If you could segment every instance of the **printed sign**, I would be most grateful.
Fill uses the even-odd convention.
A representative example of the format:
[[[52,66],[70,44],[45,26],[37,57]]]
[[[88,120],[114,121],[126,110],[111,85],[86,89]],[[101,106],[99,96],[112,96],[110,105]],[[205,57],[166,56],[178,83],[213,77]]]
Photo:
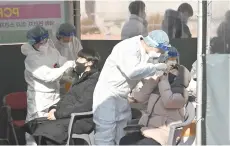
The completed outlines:
[[[25,3],[21,2],[21,4],[7,4],[7,2],[2,3],[1,1],[0,4],[0,30],[27,30],[37,25],[41,25],[48,29],[51,29],[55,24],[60,23],[64,21],[64,2],[52,2],[28,3],[30,2]]]

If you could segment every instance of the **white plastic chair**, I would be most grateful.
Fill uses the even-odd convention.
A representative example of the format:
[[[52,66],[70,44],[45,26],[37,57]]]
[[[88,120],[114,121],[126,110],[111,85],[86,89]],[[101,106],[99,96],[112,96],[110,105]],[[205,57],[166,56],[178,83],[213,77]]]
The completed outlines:
[[[93,113],[91,110],[90,112],[74,113],[71,114],[71,117],[68,129],[68,136],[67,145],[71,144],[70,143],[70,140],[73,139],[82,139],[86,141],[88,145],[94,145],[94,131],[90,132],[92,133],[86,134],[78,134],[72,133],[72,127],[74,123],[75,118],[79,118],[81,117],[93,115]]]
[[[170,126],[170,131],[168,140],[167,144],[170,145],[178,145],[180,142],[181,141],[176,139],[179,134],[182,131],[183,127],[187,126],[191,124],[195,118],[195,114],[196,114],[195,108],[192,102],[188,102],[188,105],[186,106],[187,116],[186,120],[184,122],[176,123]]]

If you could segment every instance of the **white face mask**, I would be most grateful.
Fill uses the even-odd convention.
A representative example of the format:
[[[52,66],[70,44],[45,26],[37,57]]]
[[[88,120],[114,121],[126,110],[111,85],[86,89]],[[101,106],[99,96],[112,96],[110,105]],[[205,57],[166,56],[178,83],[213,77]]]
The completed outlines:
[[[66,42],[68,43],[61,42],[62,45],[66,48],[73,48],[73,43],[71,42]]]
[[[154,51],[150,51],[149,54],[148,52],[149,58],[156,59],[160,57],[161,53],[158,53]]]
[[[44,44],[39,47],[39,51],[46,53],[49,47],[49,46],[48,42]]]
[[[159,58],[161,54],[162,53],[157,53],[154,51],[152,51],[148,53],[149,58],[148,62],[151,63],[155,64],[159,63]]]
[[[159,59],[155,59],[149,58],[148,63],[156,64],[159,63]]]

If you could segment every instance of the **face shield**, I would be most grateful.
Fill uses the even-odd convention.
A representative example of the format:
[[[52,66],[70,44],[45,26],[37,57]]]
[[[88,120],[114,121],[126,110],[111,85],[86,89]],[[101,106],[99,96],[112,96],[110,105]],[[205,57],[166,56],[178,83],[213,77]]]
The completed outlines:
[[[164,62],[167,60],[167,56],[168,56],[167,52],[170,50],[168,49],[172,46],[169,43],[169,39],[167,34],[164,31],[160,30],[155,30],[151,32],[150,32],[148,36],[143,38],[143,39],[145,43],[149,48],[148,54],[151,61],[152,62],[153,60],[153,63]],[[159,51],[156,50],[158,49]]]
[[[75,60],[77,56],[77,52],[78,52],[80,48],[79,49],[79,44],[81,44],[79,40],[76,37],[76,33],[74,32],[68,33],[60,32],[59,35],[59,39],[57,43],[58,43],[58,49],[61,55],[65,57],[70,60]]]
[[[161,63],[165,63],[168,59],[169,55],[168,57],[169,49],[169,45],[165,46],[167,45],[161,44],[157,44],[159,45],[155,47],[159,49],[161,53],[158,59],[158,62]]]
[[[79,40],[76,37],[76,31],[75,27],[71,24],[67,23],[62,23],[64,24],[56,25],[53,30],[53,35],[55,35],[55,45],[56,47],[59,51],[62,56],[67,58],[69,60],[75,60],[77,55],[77,53],[79,50],[79,44],[81,44]]]
[[[34,39],[36,43],[33,45],[35,48],[37,50],[46,54],[49,48],[52,47],[50,48],[55,48],[53,41],[50,39],[49,38],[49,34],[47,33],[41,36],[35,37]]]
[[[59,32],[58,38],[59,37],[58,39],[59,41],[65,48],[69,48],[73,47],[73,46],[75,39],[76,33],[74,32],[67,33],[63,32]]]
[[[64,23],[60,24],[56,25],[57,26],[53,29],[57,30],[55,32],[55,36],[58,42],[64,46],[66,47],[70,47],[68,48],[73,47],[70,45],[73,45],[75,40],[76,34],[76,30],[74,26],[72,24],[68,23]]]

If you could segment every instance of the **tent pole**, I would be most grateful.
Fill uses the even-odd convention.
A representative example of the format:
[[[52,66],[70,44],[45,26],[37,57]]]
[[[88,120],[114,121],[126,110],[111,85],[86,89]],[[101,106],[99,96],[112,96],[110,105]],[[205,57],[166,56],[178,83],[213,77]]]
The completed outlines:
[[[76,28],[76,35],[79,40],[81,40],[81,20],[80,16],[81,18],[80,4],[80,0],[77,0],[73,1],[73,7],[74,21],[74,25]]]
[[[207,46],[206,49],[206,54],[210,54],[211,53],[210,48],[211,33],[212,27],[211,26],[212,12],[212,0],[208,0],[207,3],[207,31],[206,46]]]
[[[203,0],[199,0],[198,3],[198,30],[197,47],[197,103],[196,110],[197,108],[196,116],[197,120],[196,129],[196,145],[202,145],[202,133],[201,128],[202,130],[202,125],[200,119],[202,119],[202,42],[203,30],[202,26],[203,27],[202,23],[203,19],[202,17],[203,15],[202,10],[203,12],[202,1]]]
[[[197,106],[197,111],[196,116],[197,120],[196,135],[196,145],[206,145],[206,125],[205,121],[206,113],[206,99],[207,95],[206,90],[206,62],[207,34],[207,1],[205,0],[199,0],[198,3],[198,40],[197,45],[198,43],[197,58]]]

